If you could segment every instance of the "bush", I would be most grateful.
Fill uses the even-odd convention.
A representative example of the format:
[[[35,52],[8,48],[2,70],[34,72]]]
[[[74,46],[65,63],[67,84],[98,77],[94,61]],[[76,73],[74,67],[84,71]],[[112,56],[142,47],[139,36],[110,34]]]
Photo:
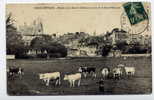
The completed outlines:
[[[60,53],[51,53],[53,54],[49,54],[50,58],[57,58],[62,57]]]
[[[54,41],[53,40],[50,36],[42,36],[44,37],[40,37],[34,38],[31,42],[31,47],[32,49],[40,51],[47,51],[47,54],[43,54],[44,53],[42,52],[42,54],[38,54],[37,53],[37,57],[41,58],[54,57],[66,57],[67,55],[67,48],[63,45]]]
[[[109,52],[111,51],[112,47],[111,45],[105,45],[102,47],[101,54],[103,56],[108,56]]]
[[[37,54],[37,57],[40,58],[47,58],[47,54]]]
[[[48,53],[50,57],[66,57],[67,55],[67,48],[64,46],[60,44],[55,43],[55,44],[50,45],[48,48],[47,53]]]
[[[16,55],[16,58],[19,59],[27,59],[34,58],[34,56],[26,55],[27,54],[23,54],[21,55]]]

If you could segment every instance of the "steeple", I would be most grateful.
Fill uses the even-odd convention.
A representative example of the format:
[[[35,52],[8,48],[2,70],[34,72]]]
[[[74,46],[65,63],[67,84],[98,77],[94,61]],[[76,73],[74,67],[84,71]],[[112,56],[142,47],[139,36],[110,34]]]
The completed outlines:
[[[44,34],[43,25],[42,21],[39,17],[36,21],[35,19],[33,23],[34,31],[34,35],[40,35]]]

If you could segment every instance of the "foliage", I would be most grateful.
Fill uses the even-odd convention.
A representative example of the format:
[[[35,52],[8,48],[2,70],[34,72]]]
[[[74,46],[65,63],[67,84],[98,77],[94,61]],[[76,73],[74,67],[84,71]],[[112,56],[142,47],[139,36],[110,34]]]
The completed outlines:
[[[83,36],[82,40],[81,38],[79,42],[81,45],[88,46],[94,46],[98,47],[98,46],[103,44],[105,42],[102,36],[91,36],[84,38]]]
[[[138,54],[147,53],[147,48],[139,43],[140,42],[137,42],[131,45],[130,46],[129,51],[128,49],[128,53],[133,54]]]
[[[88,36],[88,34],[84,32],[76,32],[74,33],[68,33],[61,36],[57,39],[57,41],[63,44],[68,44],[73,41],[75,40],[79,40]]]
[[[129,46],[127,42],[125,41],[118,41],[116,44],[117,49],[122,51],[122,53],[127,53],[127,52],[129,48]]]
[[[36,54],[38,50],[39,51],[41,51],[41,54],[37,54],[39,56],[37,57],[41,57],[45,58],[46,56],[55,57],[66,57],[67,55],[67,48],[66,50],[65,46],[61,45],[61,44],[54,41],[53,41],[52,37],[47,35],[42,35],[44,36],[34,38],[31,42],[31,48],[35,50],[36,50]],[[47,53],[47,55],[43,53],[46,51]]]
[[[6,19],[6,40],[7,50],[7,54],[15,54],[17,58],[18,57],[22,57],[21,56],[26,54],[28,48],[26,46],[23,40],[22,41],[22,37],[18,32],[16,27],[15,27],[13,22],[15,21],[12,19],[12,15],[10,14],[9,14]]]
[[[102,46],[101,53],[102,56],[108,56],[108,55],[112,48],[112,46],[108,44],[106,44]]]

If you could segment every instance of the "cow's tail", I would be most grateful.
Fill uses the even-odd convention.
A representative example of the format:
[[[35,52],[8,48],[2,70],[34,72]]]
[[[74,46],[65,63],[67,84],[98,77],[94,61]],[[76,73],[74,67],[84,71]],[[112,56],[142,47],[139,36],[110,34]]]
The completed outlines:
[[[59,79],[58,80],[60,86],[61,83],[61,76],[59,72]]]

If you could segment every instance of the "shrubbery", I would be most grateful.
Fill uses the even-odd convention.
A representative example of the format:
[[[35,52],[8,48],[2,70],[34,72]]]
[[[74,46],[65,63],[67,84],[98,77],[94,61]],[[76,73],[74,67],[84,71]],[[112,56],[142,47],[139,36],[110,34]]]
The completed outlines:
[[[46,35],[47,36],[38,37],[34,38],[31,42],[31,48],[37,51],[41,51],[41,54],[36,54],[38,58],[42,58],[53,57],[51,58],[56,57],[66,57],[67,55],[67,48],[61,44],[54,41],[53,41],[51,37]],[[46,52],[46,53],[43,52],[47,51]]]
[[[14,21],[11,16],[11,14],[9,14],[6,19],[6,44],[7,54],[13,54],[18,58],[23,57],[21,56],[26,56],[27,50],[28,52],[28,47],[26,46],[24,40],[23,42],[22,36],[18,33],[17,29],[14,25],[13,21]]]
[[[104,45],[101,50],[101,55],[104,56],[108,56],[109,52],[111,51],[112,47],[111,45]]]

